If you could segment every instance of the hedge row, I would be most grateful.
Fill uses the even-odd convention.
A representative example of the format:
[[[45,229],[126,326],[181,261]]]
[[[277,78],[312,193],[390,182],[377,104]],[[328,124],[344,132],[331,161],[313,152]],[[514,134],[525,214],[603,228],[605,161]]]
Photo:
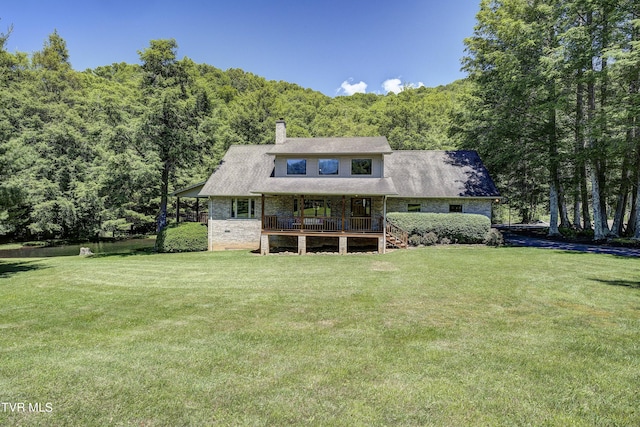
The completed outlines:
[[[429,244],[421,240],[428,240],[430,243],[436,235],[438,241],[450,243],[484,243],[491,228],[490,219],[483,215],[475,214],[451,213],[442,214],[438,213],[389,213],[387,216],[392,223],[405,230],[409,233],[411,243],[416,244]]]
[[[207,226],[199,223],[183,223],[178,225],[172,225],[167,227],[158,234],[156,242],[156,248],[158,252],[182,252],[207,251]]]

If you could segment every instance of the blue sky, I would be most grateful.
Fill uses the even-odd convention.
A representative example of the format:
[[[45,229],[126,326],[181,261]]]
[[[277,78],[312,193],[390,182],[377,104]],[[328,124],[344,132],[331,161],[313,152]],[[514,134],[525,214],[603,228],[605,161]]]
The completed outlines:
[[[16,0],[6,2],[0,9],[0,32],[5,32],[12,23],[14,28],[6,46],[7,50],[31,53],[41,49],[49,34],[56,30],[67,43],[72,65],[77,71],[118,62],[139,63],[138,51],[147,47],[152,39],[175,38],[179,46],[178,57],[186,56],[198,63],[206,63],[222,69],[239,68],[271,80],[283,80],[333,96],[350,94],[354,92],[381,93],[398,90],[399,85],[407,85],[435,87],[465,77],[460,70],[460,60],[464,53],[463,39],[472,34],[480,0],[274,0],[270,1],[248,0],[146,0],[68,0],[50,1]]]

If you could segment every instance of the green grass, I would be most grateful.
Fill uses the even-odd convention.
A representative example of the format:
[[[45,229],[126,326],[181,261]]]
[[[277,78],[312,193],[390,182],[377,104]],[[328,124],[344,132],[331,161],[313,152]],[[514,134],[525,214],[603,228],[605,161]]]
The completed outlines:
[[[637,259],[534,249],[445,246],[393,252],[386,255],[359,255],[259,256],[243,252],[114,255],[0,260],[0,402],[51,403],[51,412],[13,412],[0,406],[0,425],[158,426],[211,425],[640,425],[640,264]]]

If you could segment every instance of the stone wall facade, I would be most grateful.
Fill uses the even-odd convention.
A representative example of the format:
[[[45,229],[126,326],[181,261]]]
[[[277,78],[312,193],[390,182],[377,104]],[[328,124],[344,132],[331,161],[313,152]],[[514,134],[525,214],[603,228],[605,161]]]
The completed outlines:
[[[233,198],[223,197],[209,198],[208,239],[208,249],[213,250],[236,249],[255,249],[259,248],[261,231],[261,202],[260,198],[250,198],[254,204],[253,218],[232,218],[231,210]]]
[[[420,212],[437,213],[450,213],[450,205],[462,205],[462,213],[479,214],[484,215],[491,219],[492,211],[492,199],[460,199],[456,198],[446,199],[401,198],[388,198],[387,203],[387,212],[408,212],[408,204],[420,204]]]
[[[209,199],[209,209],[208,232],[209,250],[240,249],[259,249],[261,240],[261,233],[262,201],[261,197],[252,197],[254,207],[253,218],[232,218],[232,197],[217,197]],[[446,213],[450,212],[450,205],[461,205],[463,213],[471,213],[484,215],[491,219],[492,209],[492,199],[463,199],[455,198],[447,199],[393,198],[389,197],[387,201],[387,212],[407,212],[409,204],[420,205],[420,212]],[[294,196],[269,196],[264,198],[265,214],[270,215],[287,216],[293,214]],[[285,236],[271,236],[267,239],[272,247],[286,247],[297,246],[297,238]],[[336,197],[308,196],[308,199],[321,199],[330,200],[332,211],[332,215],[338,217],[342,215],[342,197]],[[307,240],[307,247],[317,247],[337,244],[337,237],[313,237]],[[372,216],[381,216],[384,208],[384,199],[380,197],[372,197]],[[344,199],[346,217],[351,216],[351,196]]]

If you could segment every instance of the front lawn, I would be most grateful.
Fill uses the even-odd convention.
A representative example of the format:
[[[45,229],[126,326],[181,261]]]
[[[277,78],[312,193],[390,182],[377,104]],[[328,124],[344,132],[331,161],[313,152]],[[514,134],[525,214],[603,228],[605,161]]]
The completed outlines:
[[[398,251],[384,255],[259,256],[245,252],[170,254],[131,253],[84,257],[0,259],[0,425],[156,426],[211,425],[640,425],[640,263],[637,259],[536,249],[447,246]]]

